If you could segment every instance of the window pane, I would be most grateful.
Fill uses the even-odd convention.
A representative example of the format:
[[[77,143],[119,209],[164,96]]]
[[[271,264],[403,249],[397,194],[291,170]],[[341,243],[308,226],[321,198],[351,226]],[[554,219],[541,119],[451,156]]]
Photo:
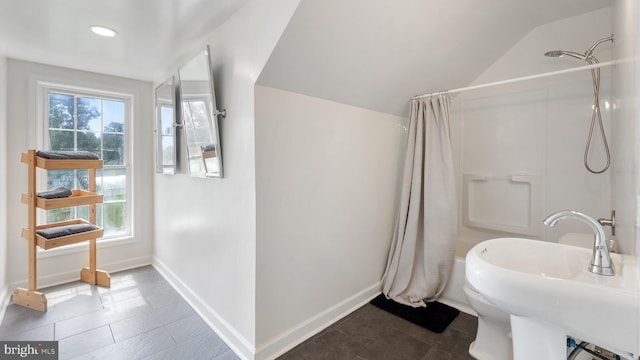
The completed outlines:
[[[100,157],[101,142],[100,137],[100,133],[90,132],[83,132],[77,131],[77,150],[81,150],[88,151],[95,153]]]
[[[76,211],[76,218],[81,218],[87,221],[89,221],[89,208],[90,207],[86,206],[75,207]]]
[[[57,222],[69,220],[75,218],[75,214],[73,210],[73,208],[64,208],[60,209],[56,209],[47,211],[47,223]]]
[[[111,235],[124,232],[125,228],[125,214],[126,210],[125,203],[117,202],[119,203],[107,203],[103,204],[103,211],[104,235]]]
[[[129,220],[126,216],[128,190],[126,177],[128,170],[125,156],[126,126],[128,119],[129,101],[124,99],[107,99],[95,94],[91,95],[76,93],[71,89],[61,90],[58,94],[52,89],[47,89],[46,94],[49,106],[48,127],[49,149],[54,150],[80,150],[94,152],[104,161],[105,169],[96,169],[96,191],[104,196],[105,204],[96,204],[96,224],[105,228],[105,236],[126,234]],[[88,170],[81,169],[77,170],[52,170],[47,172],[47,188],[64,187],[71,189],[79,189],[88,190],[89,185]],[[56,221],[80,218],[88,220],[89,214],[87,206],[57,209],[45,212],[48,221]]]
[[[166,166],[173,165],[174,143],[174,137],[172,136],[162,136],[162,147],[163,155],[162,159],[163,161],[163,165]]]
[[[193,121],[193,126],[197,128],[202,127],[208,127],[208,121],[207,110],[204,101],[190,101],[188,106],[190,111],[189,111]]]
[[[102,122],[100,110],[101,108],[101,100],[97,99],[89,98],[78,98],[77,105],[77,129],[80,130],[101,131],[102,127]]]
[[[104,198],[104,202],[112,201],[125,200],[126,198],[126,169],[103,169],[102,193]]]
[[[124,134],[113,134],[105,133],[103,143],[103,159],[105,165],[124,165]]]
[[[53,189],[59,187],[65,187],[69,189],[74,189],[74,182],[75,170],[48,170],[47,173],[47,189]]]
[[[160,132],[161,130],[162,135],[173,135],[174,129],[173,122],[174,124],[173,113],[173,108],[171,107],[162,106],[160,113],[161,127]]]
[[[76,184],[75,186],[77,189],[88,190],[89,186],[89,177],[88,170],[84,169],[82,170],[76,170]]]
[[[203,166],[203,161],[202,157],[198,157],[196,158],[190,158],[189,161],[189,168],[192,173],[200,174],[201,173],[205,173]]]
[[[123,133],[124,131],[125,107],[125,103],[121,101],[115,101],[103,100],[103,112],[104,128],[104,132],[114,132]]]
[[[49,128],[66,129],[74,129],[74,96],[61,94],[49,93]]]
[[[211,132],[209,128],[205,128],[197,128],[196,131],[196,139],[197,143],[201,145],[205,145],[212,144],[213,142],[211,136]]]
[[[74,131],[54,130],[49,130],[49,149],[58,151],[59,150],[65,150],[63,151],[71,150],[75,150],[74,139]]]
[[[102,208],[103,205],[101,204],[97,204],[96,209],[96,225],[100,227],[104,228],[104,226],[102,218],[103,218],[102,213],[103,213]]]

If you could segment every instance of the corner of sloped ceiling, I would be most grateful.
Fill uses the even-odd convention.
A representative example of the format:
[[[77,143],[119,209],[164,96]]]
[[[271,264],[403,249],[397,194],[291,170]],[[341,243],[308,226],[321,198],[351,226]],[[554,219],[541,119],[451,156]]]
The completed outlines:
[[[605,37],[613,32],[613,27],[611,15],[611,7],[609,6],[541,24],[533,28],[527,33],[498,59],[475,79],[471,84],[479,84],[562,70],[580,65],[582,63],[570,60],[546,57],[544,53],[557,49],[574,50],[578,52],[584,51],[597,40]],[[598,47],[598,58],[602,61],[607,61],[611,59],[613,44],[607,43]]]
[[[542,0],[534,4],[527,1],[491,0],[486,4],[471,5],[465,2],[454,2],[447,0],[400,0],[391,2],[383,0],[326,0],[320,1],[302,0],[258,79],[257,84],[395,115],[407,116],[410,97],[417,94],[442,90],[468,85],[497,60],[533,28],[542,23],[583,11],[586,7],[599,8],[599,0],[567,0],[560,5],[554,0]]]

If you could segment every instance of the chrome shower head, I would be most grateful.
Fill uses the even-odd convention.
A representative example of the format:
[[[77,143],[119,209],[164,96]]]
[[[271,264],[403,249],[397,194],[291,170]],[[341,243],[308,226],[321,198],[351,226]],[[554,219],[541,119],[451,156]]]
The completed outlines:
[[[576,58],[580,60],[587,60],[587,58],[585,55],[570,51],[558,50],[554,50],[546,53],[544,55],[548,57],[559,57],[568,56]]]
[[[600,68],[591,68],[591,72],[594,92],[594,102],[592,114],[591,125],[584,154],[584,164],[588,171],[595,174],[601,174],[609,168],[611,161],[611,157],[605,134],[600,111],[599,106]],[[591,168],[588,162],[588,158],[593,132],[597,120],[601,131],[602,141],[606,152],[607,162],[605,166],[600,170],[595,170]],[[612,35],[608,37],[600,39],[595,43],[583,54],[571,51],[559,50],[555,50],[547,52],[544,55],[548,57],[559,57],[568,56],[585,61],[591,65],[594,65],[599,63],[598,59],[593,55],[593,52],[597,46],[603,42],[615,40],[613,35]],[[549,225],[554,225],[550,223]]]
[[[613,41],[614,38],[613,35],[610,36],[599,40],[595,43],[583,54],[571,51],[559,50],[555,50],[547,52],[544,55],[548,57],[556,57],[569,56],[581,60],[591,62],[589,61],[593,61],[597,62],[597,60],[592,54],[596,47],[603,42],[609,41]]]

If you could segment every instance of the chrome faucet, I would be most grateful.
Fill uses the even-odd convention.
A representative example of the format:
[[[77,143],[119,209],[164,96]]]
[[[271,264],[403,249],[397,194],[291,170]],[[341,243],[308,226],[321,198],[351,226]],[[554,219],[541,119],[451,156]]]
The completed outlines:
[[[565,218],[573,218],[581,221],[589,225],[595,233],[595,237],[591,264],[588,270],[593,273],[598,275],[613,276],[614,272],[613,266],[610,255],[609,249],[607,245],[606,236],[602,225],[596,220],[589,216],[577,211],[569,210],[562,211],[559,211],[550,215],[544,220],[544,224],[551,227],[555,226],[558,221]]]

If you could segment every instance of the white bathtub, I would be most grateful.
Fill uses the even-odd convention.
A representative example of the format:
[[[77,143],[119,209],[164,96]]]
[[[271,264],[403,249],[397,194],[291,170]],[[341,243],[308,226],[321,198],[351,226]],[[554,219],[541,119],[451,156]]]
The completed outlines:
[[[450,279],[442,295],[438,301],[458,309],[466,313],[477,316],[474,310],[470,307],[467,299],[463,291],[463,286],[465,282],[465,258],[460,256],[456,256],[453,267]]]

